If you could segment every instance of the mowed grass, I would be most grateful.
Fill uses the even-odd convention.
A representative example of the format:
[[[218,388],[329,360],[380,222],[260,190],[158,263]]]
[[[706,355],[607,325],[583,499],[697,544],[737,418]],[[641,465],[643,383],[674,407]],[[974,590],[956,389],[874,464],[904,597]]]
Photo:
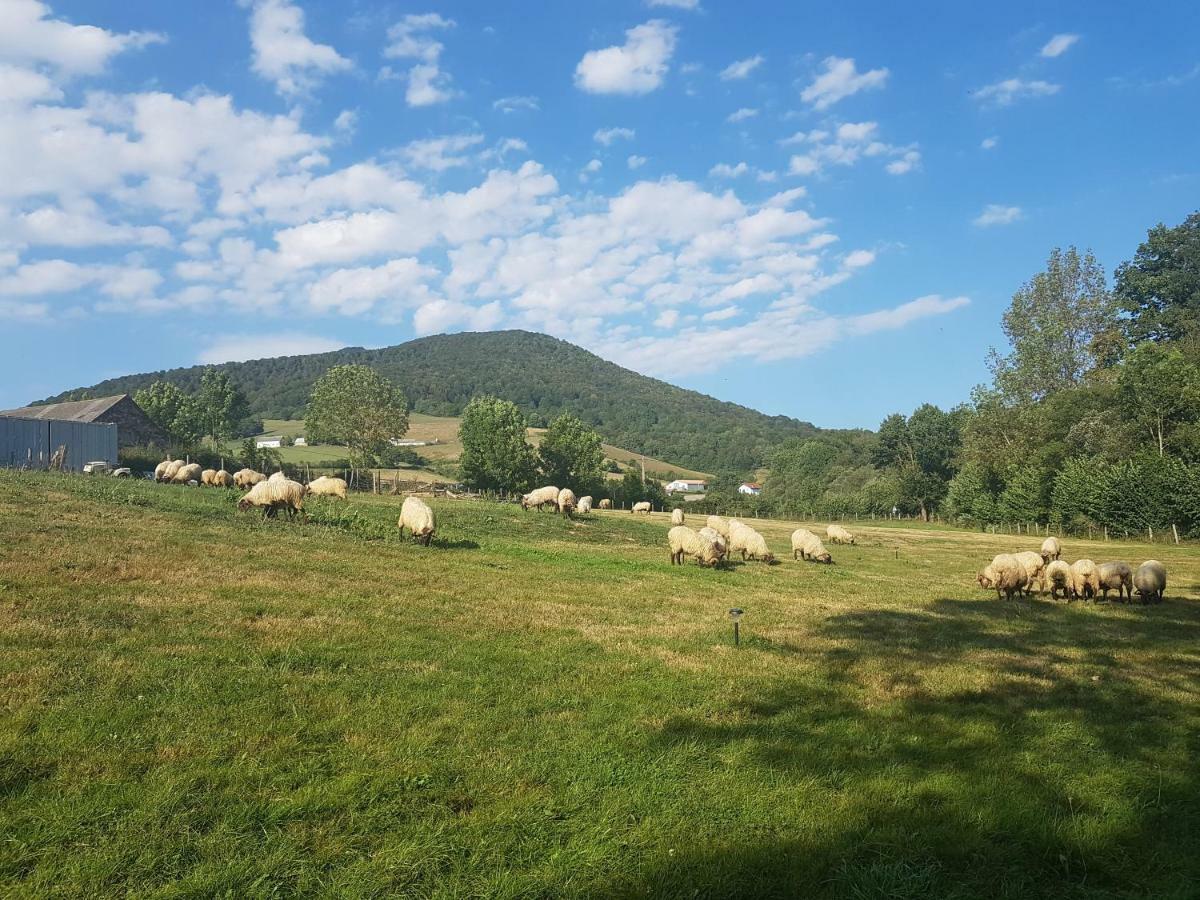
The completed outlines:
[[[312,502],[306,526],[237,513],[233,493],[122,481],[0,472],[0,896],[90,896],[1083,898],[1195,897],[1200,889],[1200,568],[1194,548],[1065,542],[1068,557],[1164,559],[1172,578],[1162,606],[998,601],[973,585],[973,572],[995,552],[1031,541],[911,527],[859,527],[860,545],[834,549],[834,567],[790,561],[787,523],[758,522],[782,561],[713,571],[667,565],[666,518],[602,513],[577,522],[491,503],[438,501],[439,535],[429,549],[396,538],[397,497]],[[744,607],[742,647],[731,647],[728,607]]]

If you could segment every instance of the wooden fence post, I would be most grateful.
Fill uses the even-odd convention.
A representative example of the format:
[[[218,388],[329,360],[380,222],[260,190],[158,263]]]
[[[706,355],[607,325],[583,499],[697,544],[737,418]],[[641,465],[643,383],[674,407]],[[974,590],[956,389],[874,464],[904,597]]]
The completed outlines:
[[[1172,524],[1172,528],[1174,539],[1175,544],[1179,544],[1180,542],[1177,527],[1175,524]]]

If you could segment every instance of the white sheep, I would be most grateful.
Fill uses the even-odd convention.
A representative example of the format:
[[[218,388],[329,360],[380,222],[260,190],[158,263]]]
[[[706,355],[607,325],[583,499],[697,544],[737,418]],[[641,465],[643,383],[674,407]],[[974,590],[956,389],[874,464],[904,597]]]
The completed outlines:
[[[263,518],[274,518],[279,509],[285,509],[290,519],[297,513],[303,514],[305,487],[297,482],[285,479],[281,480],[272,480],[268,479],[253,485],[247,493],[239,500],[238,508],[244,511],[255,507],[263,509]]]
[[[559,491],[557,498],[557,506],[560,513],[570,518],[577,505],[577,500],[576,496],[572,490],[568,488],[564,488]]]
[[[1041,590],[1045,563],[1040,553],[1032,551],[1022,551],[1013,554],[1026,569],[1028,578],[1025,592],[1032,594],[1035,590]]]
[[[1057,599],[1060,589],[1064,599],[1070,599],[1072,587],[1072,578],[1071,567],[1065,562],[1059,559],[1054,559],[1049,562],[1043,573],[1043,587],[1048,590],[1052,599]]]
[[[213,477],[213,486],[225,488],[230,488],[234,486],[233,475],[226,470],[220,468]]]
[[[831,543],[838,544],[849,544],[853,545],[855,542],[855,537],[840,524],[830,524],[827,528],[827,536]]]
[[[1133,593],[1133,571],[1127,563],[1121,562],[1109,562],[1099,566],[1097,571],[1098,585],[1104,598],[1107,599],[1109,590],[1117,590],[1119,600],[1131,602]]]
[[[720,516],[714,515],[709,515],[706,520],[706,525],[723,536],[728,541],[730,526],[728,520]]]
[[[697,533],[709,539],[714,545],[720,558],[724,558],[728,553],[728,543],[725,537],[710,527],[706,526],[699,529]]]
[[[273,482],[278,482],[292,480],[281,470],[270,475],[267,480]]]
[[[1013,554],[999,554],[976,576],[981,588],[997,590],[998,600],[1001,596],[1009,600],[1026,588],[1029,578],[1025,565]]]
[[[171,480],[172,484],[186,484],[193,481],[199,482],[202,475],[202,468],[200,464],[196,463],[186,464],[176,470]]]
[[[672,510],[670,522],[671,521],[672,526],[683,525],[685,521],[685,516],[682,508],[677,507]]]
[[[1041,549],[1041,556],[1047,565],[1052,560],[1059,560],[1062,552],[1060,544],[1056,537],[1050,536],[1044,540]]]
[[[435,517],[432,509],[420,498],[409,496],[403,501],[398,527],[402,536],[406,527],[417,541],[424,546],[428,546],[433,538],[436,527]]]
[[[730,554],[740,552],[743,560],[752,559],[770,563],[774,561],[774,556],[769,550],[762,535],[754,529],[742,523],[731,524],[728,546]]]
[[[649,515],[651,511],[651,503],[647,501],[643,501],[632,504],[631,513],[644,513]]]
[[[598,508],[602,510],[612,510],[612,500],[607,498],[599,500]]]
[[[685,556],[692,556],[700,566],[715,566],[721,559],[716,547],[710,539],[685,526],[676,526],[669,529],[668,536],[671,563],[681,565]]]
[[[532,507],[536,507],[540,512],[547,506],[557,507],[559,494],[559,489],[555,486],[545,486],[522,496],[521,501],[522,508],[527,510]]]
[[[344,479],[328,476],[320,476],[312,481],[307,485],[306,490],[309,495],[337,497],[343,500],[347,500],[347,484]]]
[[[156,479],[164,483],[171,483],[178,471],[186,465],[185,461],[181,459],[164,461],[160,468],[156,466]]]
[[[1094,599],[1099,589],[1098,571],[1096,565],[1091,559],[1081,559],[1072,564],[1072,596],[1084,599]]]
[[[592,511],[593,503],[593,497],[589,495],[580,498],[576,507],[576,512],[583,514],[588,514]]]
[[[791,543],[794,559],[801,558],[826,564],[832,564],[832,558],[817,535],[805,528],[798,528],[791,534]]]
[[[1167,572],[1165,566],[1160,562],[1154,559],[1145,561],[1133,575],[1133,584],[1143,603],[1162,602],[1167,584]]]
[[[201,473],[200,483],[204,486],[214,486],[214,481],[216,474],[216,470],[210,469],[204,469]]]
[[[234,484],[239,488],[243,490],[247,490],[256,484],[266,480],[265,475],[249,468],[242,468],[233,475]]]

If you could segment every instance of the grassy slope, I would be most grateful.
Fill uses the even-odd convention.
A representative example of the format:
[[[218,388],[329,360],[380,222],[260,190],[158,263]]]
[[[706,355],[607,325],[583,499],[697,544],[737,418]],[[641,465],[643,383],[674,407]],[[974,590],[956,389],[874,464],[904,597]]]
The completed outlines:
[[[863,528],[861,546],[835,550],[838,566],[751,564],[717,572],[666,565],[665,521],[613,513],[578,522],[487,503],[436,503],[442,527],[429,550],[394,539],[395,497],[313,505],[307,527],[238,515],[227,492],[0,472],[0,894],[19,896],[138,895],[516,896],[1191,897],[1200,878],[1197,737],[1200,733],[1200,564],[1192,548],[1153,547],[1173,572],[1169,602],[1156,607],[995,601],[970,580],[981,559],[1023,540],[929,529]],[[1147,547],[1070,542],[1068,554],[1141,559]],[[743,605],[748,641],[732,649],[725,611]],[[780,553],[790,525],[762,523]]]

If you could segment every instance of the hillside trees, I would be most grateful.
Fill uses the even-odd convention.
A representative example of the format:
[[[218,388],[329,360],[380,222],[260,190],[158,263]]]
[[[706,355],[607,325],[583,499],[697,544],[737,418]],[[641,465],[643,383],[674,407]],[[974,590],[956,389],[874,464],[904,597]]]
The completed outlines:
[[[309,440],[314,443],[342,444],[348,448],[352,465],[357,468],[369,466],[377,454],[387,446],[390,440],[402,438],[408,427],[407,401],[399,388],[369,367],[360,365],[334,366],[316,381],[310,396],[305,416],[305,428]]]
[[[527,490],[532,485],[536,472],[536,456],[526,440],[526,418],[514,403],[491,396],[480,396],[471,400],[464,411],[459,425],[459,435],[463,449],[459,460],[460,476],[466,485],[478,490],[514,492]]]
[[[1114,292],[1117,302],[1129,314],[1128,331],[1134,343],[1146,340],[1161,342],[1180,341],[1187,337],[1200,338],[1200,210],[1170,229],[1161,223],[1149,230],[1146,240],[1139,246],[1133,259],[1121,265],[1116,271]]]

